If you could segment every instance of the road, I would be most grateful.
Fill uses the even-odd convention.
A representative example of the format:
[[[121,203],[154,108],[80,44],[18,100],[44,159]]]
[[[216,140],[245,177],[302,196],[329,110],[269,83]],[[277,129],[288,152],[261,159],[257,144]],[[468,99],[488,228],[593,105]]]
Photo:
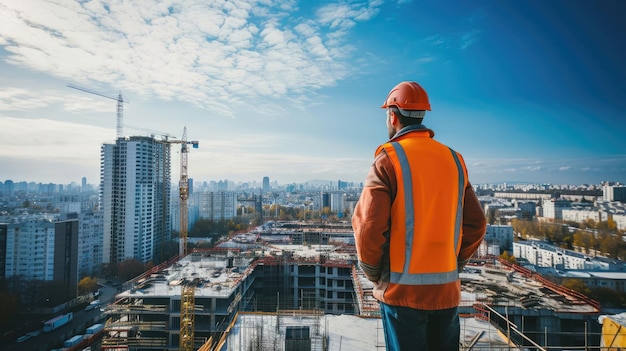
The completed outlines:
[[[81,310],[74,313],[73,321],[51,332],[46,333],[42,332],[38,335],[22,342],[18,342],[14,341],[1,347],[1,351],[48,351],[56,347],[61,347],[63,342],[75,335],[80,334],[84,334],[85,329],[96,323],[103,322],[104,316],[103,312],[98,308],[88,311]],[[108,286],[101,288],[101,294],[99,298],[102,307],[104,307],[113,301],[114,297],[118,289]]]

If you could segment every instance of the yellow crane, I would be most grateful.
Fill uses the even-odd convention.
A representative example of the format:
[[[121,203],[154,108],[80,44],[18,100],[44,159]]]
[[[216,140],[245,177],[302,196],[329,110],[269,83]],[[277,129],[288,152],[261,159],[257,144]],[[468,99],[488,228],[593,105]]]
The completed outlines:
[[[188,228],[188,209],[187,202],[189,194],[188,163],[188,145],[192,145],[193,148],[198,148],[199,144],[199,141],[187,141],[187,132],[185,126],[183,133],[182,139],[178,140],[165,140],[165,142],[172,144],[181,144],[180,161],[180,175],[179,186],[180,208],[180,234],[179,255],[183,256],[187,254]]]
[[[189,192],[188,165],[188,144],[198,149],[199,141],[187,141],[187,134],[185,126],[181,140],[171,140],[167,139],[163,141],[172,144],[181,144],[180,161],[180,175],[179,186],[180,208],[180,233],[179,256],[184,256],[187,254],[188,228],[188,207],[187,203]],[[181,294],[179,348],[180,351],[194,351],[194,329],[195,307],[195,283],[183,282],[181,285]]]

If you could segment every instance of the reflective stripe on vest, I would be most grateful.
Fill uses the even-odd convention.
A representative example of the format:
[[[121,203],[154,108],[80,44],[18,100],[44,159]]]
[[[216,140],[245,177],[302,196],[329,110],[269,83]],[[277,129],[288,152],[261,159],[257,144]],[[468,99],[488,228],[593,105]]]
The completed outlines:
[[[411,261],[414,233],[415,210],[414,212],[412,177],[406,153],[399,142],[390,142],[398,158],[401,169],[404,182],[404,202],[406,216],[405,221],[406,234],[405,241],[405,259],[402,273],[390,271],[390,282],[395,284],[412,285],[446,284],[458,280],[458,272],[456,269],[450,272],[432,273],[423,273],[413,274],[409,272],[409,266]],[[465,179],[464,170],[456,152],[449,148],[455,161],[458,172],[458,198],[454,230],[454,248],[456,253],[460,242],[460,235],[462,220],[463,197],[465,189]]]

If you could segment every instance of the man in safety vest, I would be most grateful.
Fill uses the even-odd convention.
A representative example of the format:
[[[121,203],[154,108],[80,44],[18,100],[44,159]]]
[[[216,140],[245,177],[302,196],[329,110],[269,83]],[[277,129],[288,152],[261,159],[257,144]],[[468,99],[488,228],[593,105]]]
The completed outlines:
[[[376,149],[374,161],[366,178],[364,188],[354,211],[352,222],[360,268],[375,285],[373,293],[380,305],[387,350],[458,350],[460,334],[458,307],[460,300],[459,272],[479,247],[486,231],[486,219],[468,178],[467,170],[462,155],[433,139],[434,132],[421,124],[426,110],[431,110],[427,94],[421,86],[414,82],[402,82],[393,88],[382,106],[386,111],[387,125],[390,140]]]

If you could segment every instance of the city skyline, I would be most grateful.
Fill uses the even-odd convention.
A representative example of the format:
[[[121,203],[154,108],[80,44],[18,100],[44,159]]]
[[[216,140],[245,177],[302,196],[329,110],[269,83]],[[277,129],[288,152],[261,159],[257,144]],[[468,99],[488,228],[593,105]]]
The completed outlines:
[[[463,154],[472,184],[516,182],[563,184],[598,184],[604,181],[626,182],[626,125],[621,114],[626,109],[626,71],[621,66],[626,53],[613,34],[626,32],[621,2],[612,0],[596,3],[580,0],[490,2],[408,1],[233,1],[207,4],[190,2],[113,4],[103,1],[58,5],[53,2],[8,0],[0,3],[0,122],[0,179],[67,184],[85,177],[93,184],[99,181],[100,146],[114,141],[116,133],[116,101],[68,88],[71,83],[115,96],[124,95],[124,135],[168,134],[180,138],[186,125],[188,140],[199,140],[199,148],[189,152],[189,177],[201,181],[231,179],[235,182],[261,180],[264,175],[282,184],[301,183],[317,179],[362,182],[373,159],[374,149],[386,140],[385,113],[379,108],[391,87],[403,80],[416,80],[427,89],[433,110],[427,114],[423,124],[435,130],[435,137]],[[178,176],[178,152],[172,148],[172,181]]]

